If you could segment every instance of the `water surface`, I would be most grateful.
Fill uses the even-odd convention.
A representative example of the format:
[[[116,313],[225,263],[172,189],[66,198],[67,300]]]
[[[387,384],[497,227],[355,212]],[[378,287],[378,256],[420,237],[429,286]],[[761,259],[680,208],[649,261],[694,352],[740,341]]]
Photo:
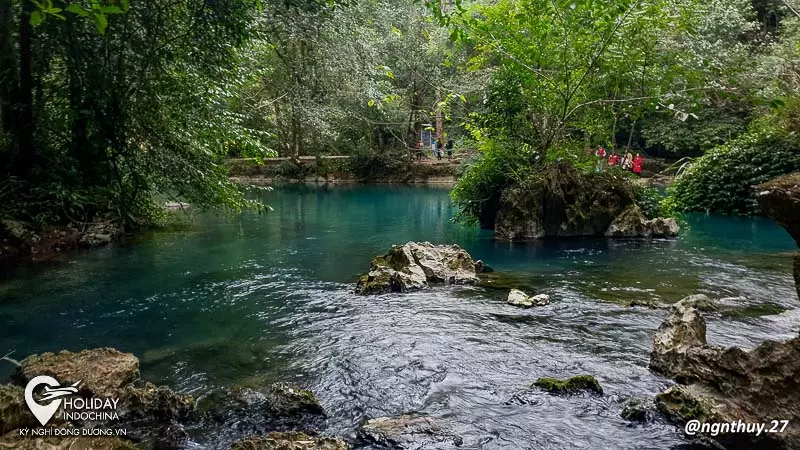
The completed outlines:
[[[293,186],[264,195],[274,213],[227,218],[198,217],[190,231],[158,234],[106,249],[80,253],[57,265],[19,269],[12,279],[0,282],[0,354],[13,349],[18,357],[37,352],[110,346],[139,355],[144,377],[200,397],[235,386],[261,387],[278,380],[294,381],[314,390],[330,414],[327,432],[350,436],[362,419],[417,411],[435,417],[464,437],[464,448],[667,448],[682,441],[682,433],[662,421],[634,426],[619,418],[622,402],[630,396],[652,397],[671,382],[647,371],[652,334],[666,315],[666,310],[626,306],[633,300],[668,304],[692,293],[704,293],[730,307],[727,313],[707,316],[711,344],[751,347],[766,339],[781,339],[797,333],[798,305],[790,272],[793,241],[781,228],[768,220],[692,216],[678,240],[634,241],[579,240],[508,244],[492,240],[491,233],[449,222],[453,212],[445,189],[432,187],[376,186]],[[394,244],[413,240],[459,244],[533,293],[550,293],[552,305],[527,311],[504,304],[505,291],[471,287],[432,290],[416,294],[361,297],[351,294],[353,283],[372,258]],[[606,395],[557,397],[526,388],[539,376],[564,377],[584,373],[596,375]],[[192,429],[193,447],[227,448],[231,441],[258,431],[257,422],[234,425],[205,423]],[[11,367],[0,364],[0,377],[9,374]]]

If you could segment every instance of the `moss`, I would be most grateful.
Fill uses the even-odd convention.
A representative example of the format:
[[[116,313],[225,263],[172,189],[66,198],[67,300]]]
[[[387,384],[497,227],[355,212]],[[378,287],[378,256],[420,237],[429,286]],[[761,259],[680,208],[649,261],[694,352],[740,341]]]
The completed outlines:
[[[539,378],[533,385],[554,394],[574,394],[583,391],[590,391],[599,394],[603,393],[602,389],[598,381],[592,375],[578,375],[565,380],[561,380],[554,378],[547,377]]]
[[[691,420],[707,421],[713,418],[702,403],[690,395],[682,387],[673,387],[655,396],[655,402],[657,409],[663,413],[673,421],[681,423]]]

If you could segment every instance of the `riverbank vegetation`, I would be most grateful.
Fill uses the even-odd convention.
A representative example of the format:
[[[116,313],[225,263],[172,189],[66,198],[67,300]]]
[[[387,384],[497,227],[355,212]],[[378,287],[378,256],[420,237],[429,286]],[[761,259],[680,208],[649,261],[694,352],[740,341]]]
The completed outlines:
[[[409,170],[418,154],[419,140],[454,139],[456,153],[474,149],[452,197],[465,220],[478,218],[498,202],[500,193],[552,162],[564,161],[587,172],[596,167],[593,149],[600,147],[674,159],[690,157],[668,199],[670,209],[748,214],[756,212],[749,187],[773,175],[797,170],[800,66],[798,10],[789,3],[766,0],[631,0],[607,2],[525,0],[432,2],[373,2],[224,0],[211,3],[193,0],[138,2],[122,0],[3,1],[0,34],[2,139],[0,143],[0,218],[29,222],[39,227],[113,219],[127,229],[153,224],[168,199],[230,211],[263,206],[246,200],[242,186],[230,182],[226,159],[350,155],[353,167],[374,179]],[[281,165],[288,178],[304,166],[288,163]]]

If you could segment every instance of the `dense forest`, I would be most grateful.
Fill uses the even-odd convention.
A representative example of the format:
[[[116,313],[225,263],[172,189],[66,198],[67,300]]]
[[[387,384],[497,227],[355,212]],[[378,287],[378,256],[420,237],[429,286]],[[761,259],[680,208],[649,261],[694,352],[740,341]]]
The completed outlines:
[[[495,206],[499,192],[522,181],[550,162],[565,161],[585,171],[593,168],[593,149],[598,146],[679,161],[671,170],[680,174],[659,209],[663,214],[692,210],[742,214],[758,213],[751,186],[800,168],[800,4],[787,0],[621,0],[609,2],[582,0],[417,1],[227,0],[130,1],[125,0],[3,0],[0,12],[0,114],[3,120],[0,153],[0,217],[42,226],[107,219],[118,221],[128,229],[156,223],[166,200],[231,211],[264,206],[246,199],[244,188],[229,181],[224,159],[231,157],[350,155],[361,165],[389,165],[409,161],[423,130],[454,140],[459,149],[472,149],[452,196],[464,220],[474,219]]]

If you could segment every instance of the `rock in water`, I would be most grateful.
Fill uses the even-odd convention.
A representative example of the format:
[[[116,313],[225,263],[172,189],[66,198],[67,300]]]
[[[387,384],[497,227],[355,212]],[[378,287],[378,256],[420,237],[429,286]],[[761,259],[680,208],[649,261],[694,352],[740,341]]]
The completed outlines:
[[[637,205],[630,205],[618,216],[617,216],[605,232],[605,236],[610,237],[635,238],[670,238],[678,235],[680,228],[676,220],[672,218],[656,218],[648,221]]]
[[[549,237],[595,236],[626,237],[671,237],[678,233],[677,222],[671,219],[661,219],[645,220],[635,203],[633,189],[623,178],[610,171],[585,175],[567,163],[557,163],[546,167],[518,185],[503,191],[494,225],[496,238],[508,240],[522,240]]]
[[[539,294],[535,296],[529,296],[522,291],[512,288],[508,295],[507,303],[517,306],[525,307],[542,306],[549,304],[551,298],[546,294]]]
[[[99,348],[75,353],[68,351],[63,351],[57,354],[51,353],[30,356],[21,361],[21,366],[18,371],[25,382],[39,375],[50,375],[62,383],[73,383],[81,381],[79,388],[81,393],[91,396],[111,397],[118,393],[119,389],[139,378],[139,361],[133,354],[121,352],[112,348]]]
[[[311,436],[302,432],[273,432],[265,436],[257,436],[244,439],[234,442],[231,447],[231,450],[346,450],[351,449],[349,445],[341,439],[329,437],[321,437]]]
[[[643,423],[648,421],[649,417],[651,416],[652,402],[639,398],[630,398],[624,405],[620,415],[624,419],[633,422],[639,422]]]
[[[404,415],[395,418],[383,417],[370,420],[363,424],[358,432],[358,439],[366,445],[374,445],[385,448],[412,449],[442,449],[463,445],[463,438],[447,430],[430,417],[419,417],[408,415]]]
[[[430,283],[465,284],[473,284],[477,281],[476,264],[468,253],[457,245],[434,245],[428,242],[420,243],[410,242],[402,246],[394,245],[387,254],[373,259],[368,273],[361,276],[356,287],[356,293],[366,295],[393,292],[408,292],[428,288]]]
[[[77,395],[86,398],[95,397],[119,400],[116,411],[120,420],[99,424],[106,426],[127,428],[129,438],[162,448],[181,448],[188,435],[175,421],[188,418],[194,410],[194,400],[191,396],[178,394],[165,387],[159,387],[139,379],[139,360],[134,355],[111,348],[99,348],[77,352],[63,351],[57,354],[51,353],[30,356],[22,360],[14,378],[24,384],[34,377],[41,375],[51,375],[63,385],[81,381]],[[59,442],[72,443],[74,448],[82,448],[84,440],[74,441],[62,438]],[[100,441],[88,440],[90,446],[97,444],[100,449]],[[113,446],[117,445],[114,440],[103,441]]]
[[[770,217],[784,227],[800,248],[800,172],[791,174],[780,177],[758,186],[756,197],[762,210]],[[793,271],[798,297],[800,297],[800,253],[794,256]]]
[[[603,391],[598,381],[592,375],[578,375],[565,380],[560,380],[555,378],[545,377],[537,379],[532,385],[554,394],[575,394],[585,390],[593,393],[602,395]]]
[[[759,436],[743,433],[727,433],[709,437],[723,445],[738,448],[800,448],[800,341],[800,337],[783,342],[766,341],[753,350],[747,351],[734,347],[728,348],[715,347],[707,345],[705,321],[695,305],[701,305],[708,300],[700,296],[692,296],[677,303],[670,310],[669,315],[659,328],[654,338],[650,364],[652,370],[674,378],[681,383],[656,396],[656,407],[674,422],[683,423],[690,419],[718,423],[740,421],[754,423],[783,419],[790,421],[784,433],[765,433]]]

